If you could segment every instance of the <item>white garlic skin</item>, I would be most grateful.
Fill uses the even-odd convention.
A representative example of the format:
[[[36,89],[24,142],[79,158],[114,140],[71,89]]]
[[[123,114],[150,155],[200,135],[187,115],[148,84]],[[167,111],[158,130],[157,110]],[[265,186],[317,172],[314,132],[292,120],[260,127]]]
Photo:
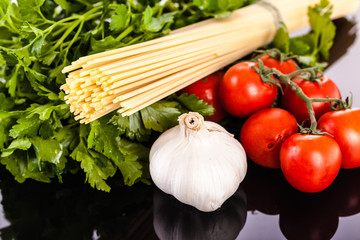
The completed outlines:
[[[246,154],[241,144],[229,133],[222,127],[216,123],[208,121],[204,121],[203,117],[197,113],[182,114],[179,118],[179,124],[163,133],[155,142],[151,148],[150,153],[150,172],[152,179],[158,188],[167,193],[172,195],[180,201],[193,206],[201,211],[208,212],[216,210],[230,197],[235,193],[246,174],[247,169]]]

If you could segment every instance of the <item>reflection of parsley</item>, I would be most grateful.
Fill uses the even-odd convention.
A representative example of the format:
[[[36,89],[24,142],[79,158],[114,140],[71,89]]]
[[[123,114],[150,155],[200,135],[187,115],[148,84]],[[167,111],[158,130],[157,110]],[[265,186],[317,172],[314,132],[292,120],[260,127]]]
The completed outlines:
[[[320,3],[308,8],[308,15],[310,24],[312,31],[306,35],[290,38],[285,25],[281,25],[274,39],[274,47],[279,49],[285,53],[298,56],[299,62],[305,66],[317,66],[322,68],[326,66],[326,64],[318,62],[320,55],[326,59],[329,57],[329,51],[333,43],[333,40],[335,36],[335,26],[330,18],[331,14],[332,6],[330,6],[328,0],[321,0]]]

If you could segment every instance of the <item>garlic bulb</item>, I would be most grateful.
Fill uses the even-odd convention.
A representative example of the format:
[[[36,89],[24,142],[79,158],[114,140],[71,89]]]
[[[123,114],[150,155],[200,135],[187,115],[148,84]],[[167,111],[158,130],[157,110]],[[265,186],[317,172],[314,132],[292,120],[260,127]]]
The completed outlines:
[[[218,209],[227,199],[233,195],[244,178],[247,170],[246,154],[241,144],[229,133],[222,127],[216,123],[208,121],[204,121],[203,117],[197,113],[190,112],[179,117],[179,125],[172,128],[163,133],[155,142],[151,148],[150,153],[150,174],[155,184],[163,191],[172,195],[180,201],[193,206],[202,211],[208,212]]]

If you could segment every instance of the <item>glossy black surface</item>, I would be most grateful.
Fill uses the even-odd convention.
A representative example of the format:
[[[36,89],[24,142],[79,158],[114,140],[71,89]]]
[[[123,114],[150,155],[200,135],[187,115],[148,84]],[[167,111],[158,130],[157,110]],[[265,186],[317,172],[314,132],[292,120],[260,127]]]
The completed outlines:
[[[0,173],[0,185],[2,201],[0,216],[0,235],[2,240],[15,239],[164,239],[241,239],[250,240],[265,239],[269,240],[286,239],[318,240],[322,239],[351,240],[360,239],[360,169],[342,170],[333,184],[326,190],[320,193],[308,194],[296,191],[286,182],[280,170],[265,169],[249,162],[248,174],[237,192],[218,211],[211,213],[202,213],[191,207],[183,205],[172,197],[161,192],[154,187],[139,184],[132,188],[122,187],[116,179],[112,180],[112,192],[108,194],[91,189],[87,184],[83,184],[84,176],[66,176],[63,183],[44,184],[31,181],[19,184],[3,169]],[[330,65],[326,71],[327,75],[337,83],[343,95],[354,94],[354,107],[360,107],[360,78],[358,74],[360,67],[360,40],[359,36],[360,10],[357,14],[336,21],[338,32],[331,55]]]

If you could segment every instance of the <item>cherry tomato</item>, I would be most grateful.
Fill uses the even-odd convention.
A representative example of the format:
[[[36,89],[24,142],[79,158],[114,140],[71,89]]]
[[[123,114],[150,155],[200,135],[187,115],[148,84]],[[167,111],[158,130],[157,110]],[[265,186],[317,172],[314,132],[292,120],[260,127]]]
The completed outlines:
[[[325,76],[321,79],[321,87],[318,83],[301,79],[295,79],[294,81],[303,91],[309,98],[341,98],[340,92],[338,88],[334,82],[330,79]],[[282,97],[282,108],[287,110],[296,117],[298,123],[303,124],[301,123],[309,124],[309,116],[307,108],[305,102],[289,87],[285,87],[283,96]],[[317,119],[326,112],[331,111],[330,103],[326,102],[318,102],[312,104],[313,108],[315,112],[316,119]]]
[[[335,179],[340,169],[342,158],[341,151],[339,146],[334,139],[326,135],[308,135],[297,133],[288,138],[283,144],[280,151],[280,158],[281,168],[286,179],[295,189],[305,192],[318,192],[327,188]]]
[[[281,62],[280,61],[275,59],[268,55],[265,55],[259,58],[265,63],[263,64],[269,68],[274,68],[278,70],[284,74],[288,74],[293,72],[297,70],[297,65],[295,61],[291,59],[286,60]]]
[[[278,108],[266,108],[268,109],[263,109],[255,113],[248,118],[241,129],[240,140],[249,158],[259,165],[270,168],[280,168],[280,163],[279,154],[282,143],[289,137],[297,132],[298,128],[296,118],[285,110]]]
[[[232,66],[232,67],[227,70],[221,83],[220,84],[219,92],[220,100],[226,111],[232,115],[238,117],[248,117],[253,113],[261,109],[270,107],[273,103],[277,94],[277,87],[271,83],[264,83],[256,71],[252,67],[258,64],[251,62],[242,62]]]
[[[208,120],[218,122],[225,118],[227,114],[221,105],[218,94],[219,85],[224,75],[224,72],[220,71],[212,74],[186,87],[180,91],[181,93],[194,94],[200,99],[206,102],[214,107],[215,111],[213,115],[205,117]]]
[[[322,129],[327,132],[334,136],[335,141],[339,144],[342,154],[343,158],[342,163],[342,168],[353,168],[360,167],[360,109],[348,109],[342,110],[329,112],[325,114],[319,119],[318,124],[318,129]]]

